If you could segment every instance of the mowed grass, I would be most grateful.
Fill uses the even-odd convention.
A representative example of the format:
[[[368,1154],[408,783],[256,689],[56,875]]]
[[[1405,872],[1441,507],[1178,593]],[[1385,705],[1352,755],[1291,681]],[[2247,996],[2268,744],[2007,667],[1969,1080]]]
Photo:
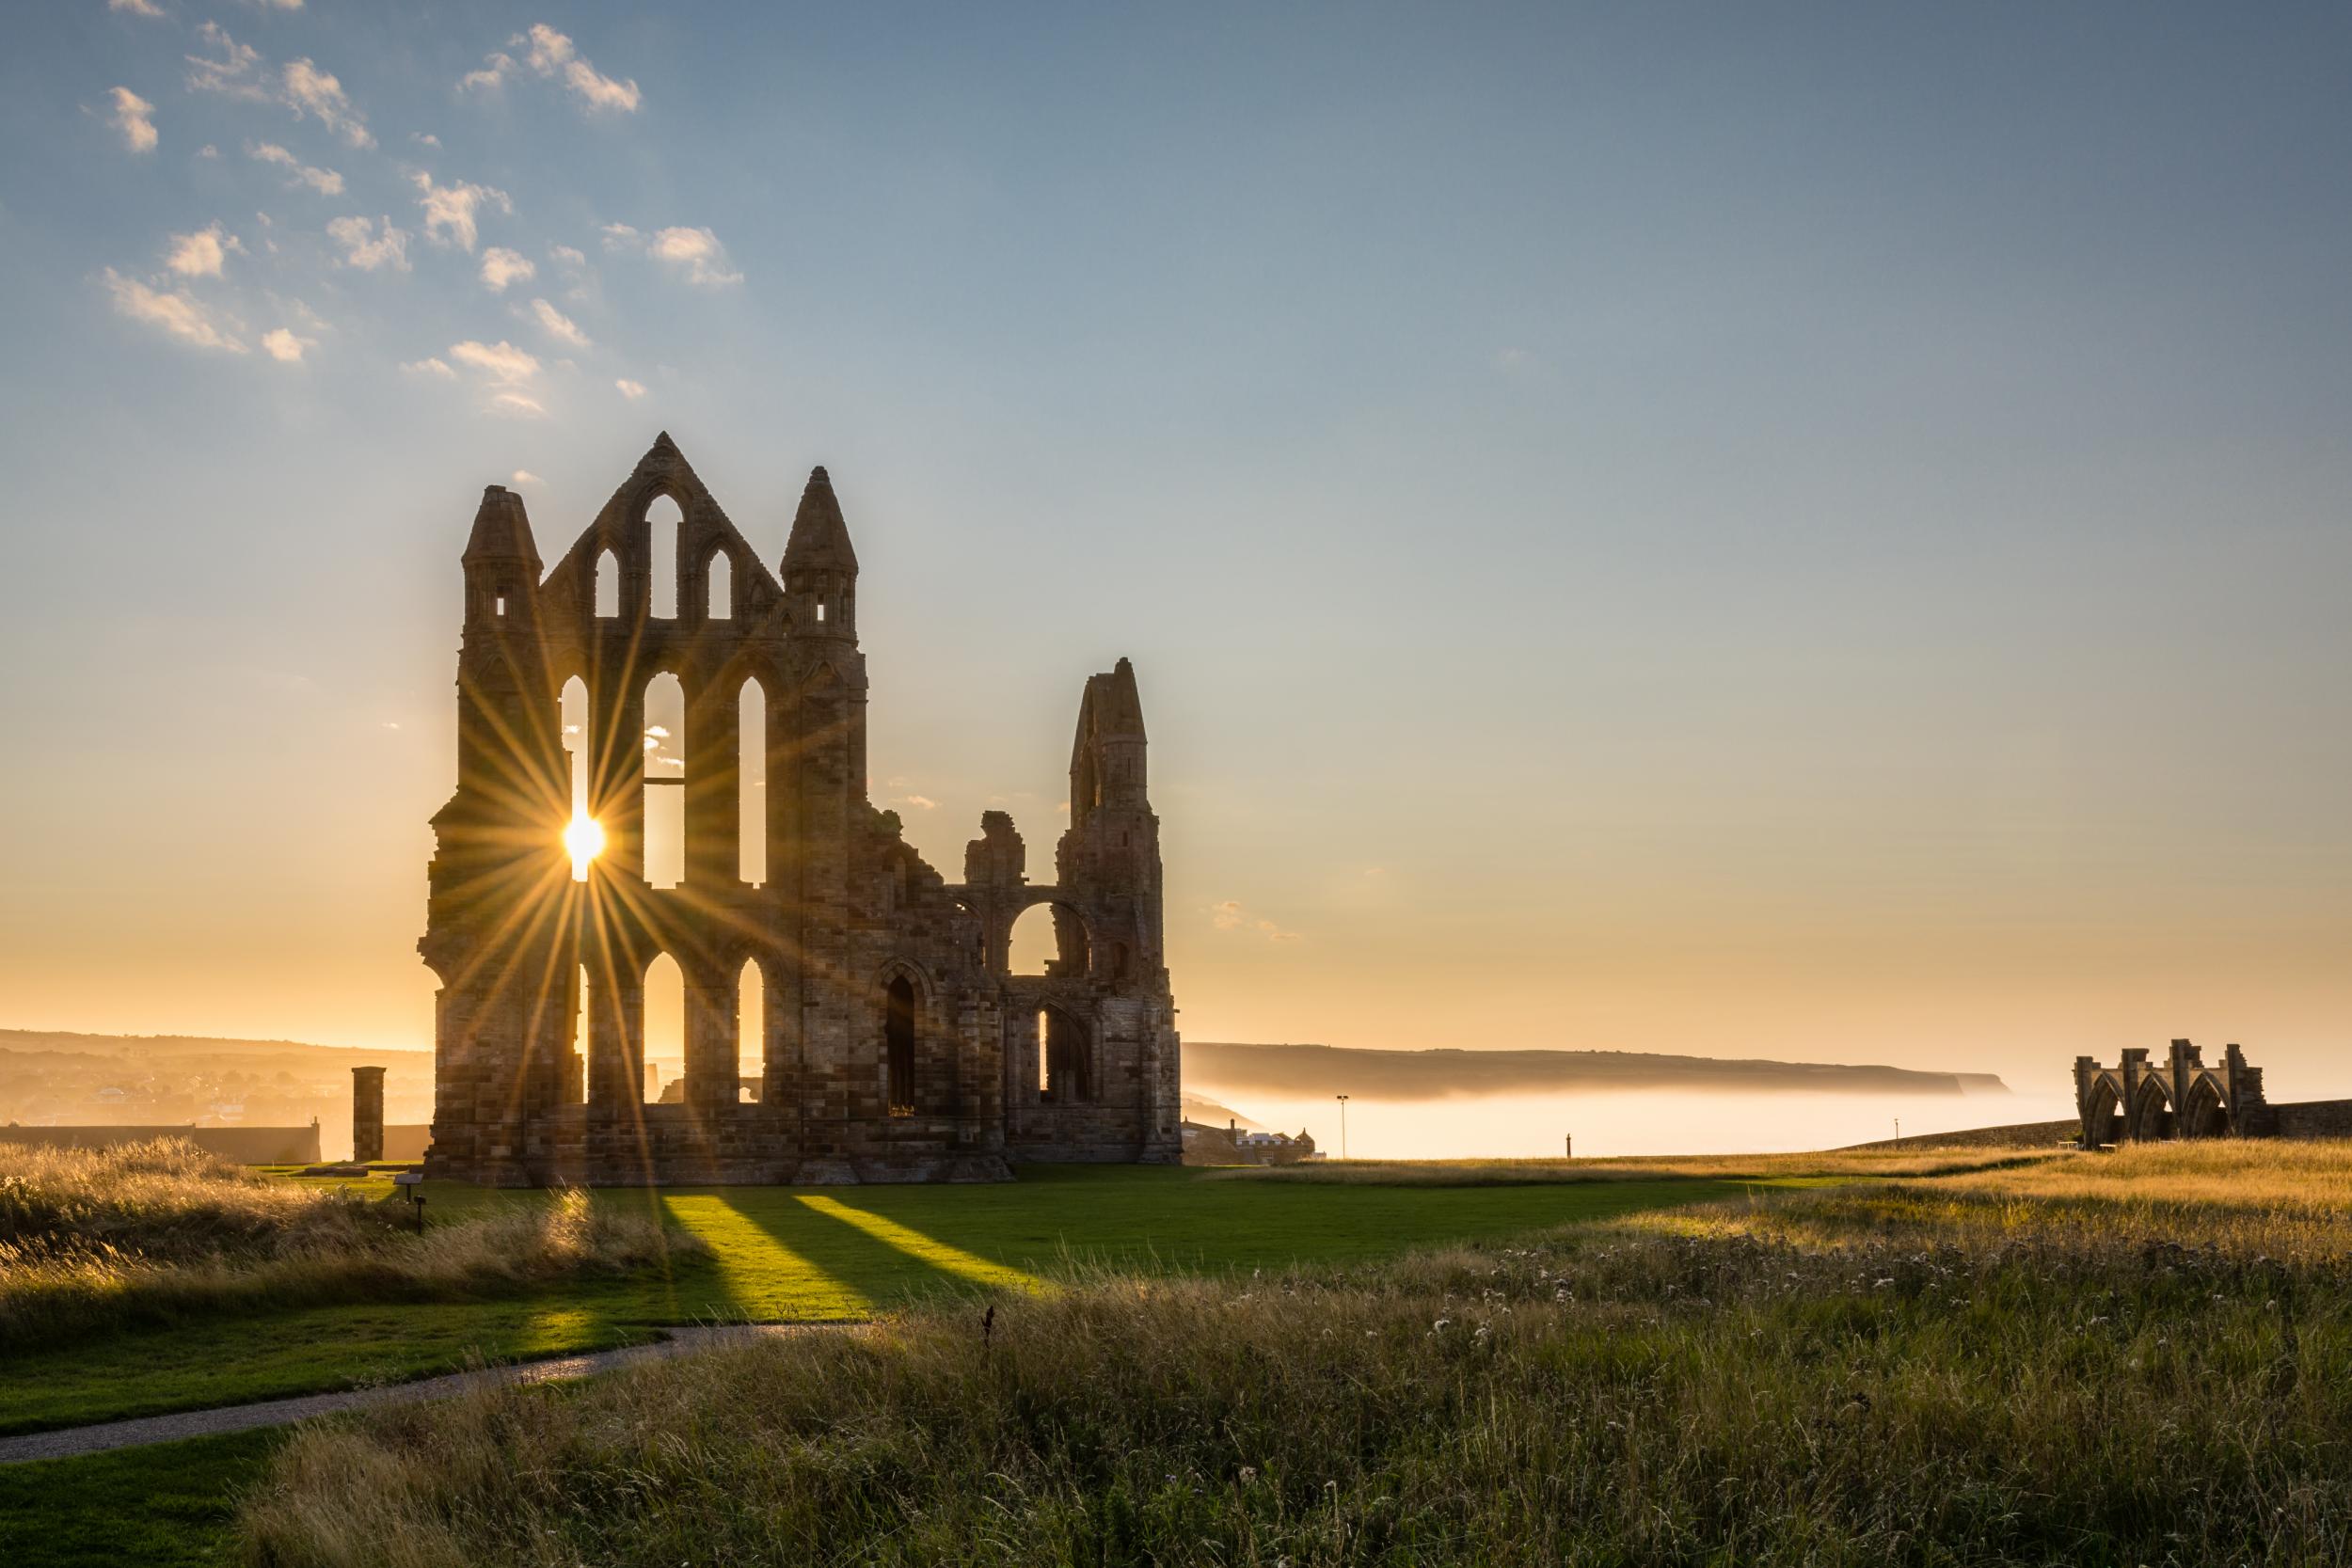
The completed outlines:
[[[1642,1180],[1467,1187],[1233,1181],[1214,1170],[1129,1167],[1026,1167],[1020,1181],[997,1185],[596,1191],[592,1203],[611,1215],[663,1218],[707,1250],[650,1259],[629,1275],[577,1278],[540,1291],[486,1290],[479,1298],[340,1305],[205,1318],[9,1356],[0,1367],[0,1434],[412,1378],[461,1367],[471,1354],[511,1360],[644,1341],[666,1324],[719,1321],[821,1321],[863,1318],[914,1300],[1030,1287],[1086,1264],[1168,1275],[1347,1263],[1446,1242],[1503,1237],[1566,1223],[1724,1196],[1748,1183],[1655,1173]],[[462,1227],[484,1216],[555,1205],[559,1196],[427,1183],[427,1212],[437,1227]],[[388,1177],[365,1185],[389,1192]]]
[[[886,1564],[2334,1564],[2352,1560],[2352,1145],[2254,1144],[2132,1149],[1923,1176],[1749,1189],[1697,1208],[1638,1208],[1549,1232],[1236,1277],[1076,1270],[1062,1290],[1007,1299],[987,1341],[969,1312],[921,1303],[862,1333],[728,1348],[596,1381],[561,1395],[512,1388],[308,1428],[279,1451],[240,1516],[246,1560],[277,1567],[690,1564],[815,1560]],[[1251,1192],[1368,1191],[1296,1180],[1214,1182]],[[1578,1189],[1449,1187],[1441,1195]]]
[[[237,1560],[236,1543],[230,1528],[240,1497],[263,1471],[267,1457],[288,1438],[284,1431],[262,1431],[187,1440],[66,1460],[0,1465],[0,1562],[18,1568],[135,1564],[142,1568],[192,1568]]]

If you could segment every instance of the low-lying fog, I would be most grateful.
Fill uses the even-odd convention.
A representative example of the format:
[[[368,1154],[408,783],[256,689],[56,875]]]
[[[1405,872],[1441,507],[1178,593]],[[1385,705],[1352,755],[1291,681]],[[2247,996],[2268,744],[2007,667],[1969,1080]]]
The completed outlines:
[[[1577,1156],[1804,1151],[1892,1138],[1898,1117],[1905,1136],[1986,1126],[2057,1119],[2075,1115],[2072,1095],[1987,1094],[1958,1096],[1713,1093],[1677,1090],[1635,1091],[1406,1101],[1350,1100],[1346,1107],[1346,1152],[1353,1158],[1432,1159],[1559,1156],[1569,1134]],[[1270,1131],[1308,1131],[1332,1158],[1341,1154],[1339,1106],[1333,1099],[1286,1100],[1187,1084],[1188,1090],[1218,1101]]]

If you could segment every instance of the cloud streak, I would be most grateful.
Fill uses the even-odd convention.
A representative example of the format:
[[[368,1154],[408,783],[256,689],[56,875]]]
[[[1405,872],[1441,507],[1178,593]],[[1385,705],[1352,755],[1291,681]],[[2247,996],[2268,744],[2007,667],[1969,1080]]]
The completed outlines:
[[[122,136],[127,149],[135,153],[151,152],[158,146],[159,135],[152,119],[154,104],[124,87],[119,86],[111,89],[110,98],[113,104],[111,122]]]
[[[341,195],[345,187],[342,174],[329,169],[303,165],[284,147],[269,143],[247,143],[246,150],[251,159],[286,167],[292,174],[291,185],[307,185],[320,195],[329,197]]]
[[[134,321],[151,325],[196,346],[241,355],[249,352],[248,347],[199,303],[183,293],[156,290],[108,267],[103,276],[118,314]]]
[[[505,81],[526,70],[544,79],[558,79],[591,112],[632,113],[641,106],[642,93],[634,79],[621,80],[604,74],[579,53],[571,38],[542,22],[509,39],[507,48],[525,51],[522,61],[503,50],[486,55],[484,67],[469,73],[459,81],[461,89],[485,90],[500,88]]]
[[[590,339],[577,325],[543,298],[534,298],[531,303],[531,310],[542,328],[552,338],[570,346],[584,349],[593,346]]]

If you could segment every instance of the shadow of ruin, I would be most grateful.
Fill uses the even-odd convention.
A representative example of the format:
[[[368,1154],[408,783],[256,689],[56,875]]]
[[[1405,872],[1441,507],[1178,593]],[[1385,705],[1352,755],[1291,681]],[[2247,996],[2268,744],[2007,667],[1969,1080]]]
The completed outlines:
[[[520,496],[487,487],[465,550],[456,791],[436,816],[423,958],[437,975],[437,1089],[428,1174],[494,1184],[1000,1180],[1010,1161],[1177,1162],[1180,1046],[1163,946],[1158,821],[1147,799],[1146,734],[1129,661],[1085,683],[1070,769],[1070,825],[1057,841],[1052,882],[1028,881],[1025,842],[1007,813],[986,811],[957,883],[928,865],[867,796],[866,663],[856,635],[858,562],[828,474],[816,468],[802,498],[778,574],[771,572],[664,433],[560,562],[544,573]],[[647,1088],[646,974],[666,955],[683,975],[683,1089],[668,1103]],[[1011,927],[1036,906],[1049,909],[1057,955],[1035,975],[1010,972]],[[648,718],[656,696],[678,705],[668,723]],[[681,842],[650,854],[658,832]]]

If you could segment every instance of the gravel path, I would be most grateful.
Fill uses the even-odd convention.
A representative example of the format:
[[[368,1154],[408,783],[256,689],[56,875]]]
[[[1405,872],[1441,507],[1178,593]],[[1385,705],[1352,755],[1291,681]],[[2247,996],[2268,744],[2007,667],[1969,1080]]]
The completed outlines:
[[[409,1382],[109,1422],[0,1438],[0,1464],[71,1457],[112,1449],[292,1423],[325,1414],[449,1397],[492,1384],[532,1384],[568,1380],[718,1345],[755,1338],[855,1326],[838,1323],[693,1326],[666,1329],[666,1338],[653,1343],[546,1360],[487,1368]]]

